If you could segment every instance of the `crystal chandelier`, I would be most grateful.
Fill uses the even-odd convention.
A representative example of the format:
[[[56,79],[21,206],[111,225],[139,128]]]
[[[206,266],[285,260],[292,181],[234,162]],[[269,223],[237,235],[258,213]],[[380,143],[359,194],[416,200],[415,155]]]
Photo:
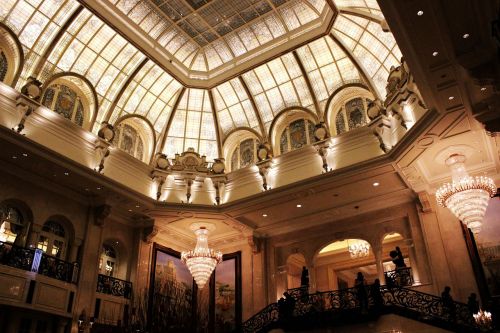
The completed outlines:
[[[487,311],[483,311],[481,308],[478,313],[474,314],[473,315],[475,321],[478,326],[482,329],[487,331],[492,329],[492,322],[491,313]]]
[[[197,240],[194,250],[188,251],[183,251],[181,254],[181,259],[187,266],[190,272],[197,284],[199,289],[203,289],[206,283],[211,275],[217,264],[221,262],[222,258],[222,252],[208,248],[208,230],[202,226],[193,232],[195,232]]]
[[[480,230],[482,222],[490,197],[493,197],[497,189],[495,184],[491,178],[482,176],[473,177],[468,175],[464,164],[465,160],[465,156],[461,154],[453,154],[446,160],[446,164],[450,167],[452,175],[452,183],[447,183],[441,186],[436,192],[436,199],[439,205],[449,208],[457,218],[463,222],[473,232],[477,234]]]
[[[369,255],[370,245],[369,243],[363,240],[357,240],[357,241],[351,244],[350,245],[348,240],[348,250],[350,254],[351,258],[358,258],[365,257]]]

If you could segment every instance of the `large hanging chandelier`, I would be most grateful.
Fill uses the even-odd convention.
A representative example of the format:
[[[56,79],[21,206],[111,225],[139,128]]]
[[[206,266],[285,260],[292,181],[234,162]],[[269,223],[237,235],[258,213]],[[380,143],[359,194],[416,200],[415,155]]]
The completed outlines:
[[[436,199],[439,205],[449,208],[457,218],[463,222],[474,233],[478,233],[481,227],[483,218],[490,198],[494,196],[497,190],[495,183],[490,177],[480,176],[473,177],[468,175],[464,164],[466,157],[461,154],[453,154],[446,160],[446,164],[450,167],[452,175],[452,182],[442,185],[436,192]]]
[[[355,242],[349,243],[349,240],[348,243],[348,250],[350,254],[351,258],[358,258],[365,257],[369,255],[370,245],[369,243],[363,240],[356,240]]]
[[[196,235],[197,241],[194,250],[188,251],[183,251],[181,254],[181,259],[187,266],[190,272],[197,284],[199,289],[203,289],[206,283],[210,277],[217,264],[221,262],[222,258],[222,252],[208,248],[208,235],[209,231],[205,226],[201,226],[194,231]]]

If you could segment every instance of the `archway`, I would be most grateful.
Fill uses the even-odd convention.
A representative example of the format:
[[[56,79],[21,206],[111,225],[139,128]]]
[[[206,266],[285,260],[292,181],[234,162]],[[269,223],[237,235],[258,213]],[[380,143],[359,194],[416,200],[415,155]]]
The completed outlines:
[[[302,268],[306,266],[306,261],[304,256],[300,253],[295,253],[290,255],[287,259],[287,289],[292,289],[301,287],[301,280]]]
[[[369,284],[378,278],[375,258],[370,245],[367,241],[360,239],[347,239],[333,242],[323,247],[315,257],[314,262],[316,282],[316,291],[322,291],[335,290],[349,288],[353,287],[358,272],[362,273]]]

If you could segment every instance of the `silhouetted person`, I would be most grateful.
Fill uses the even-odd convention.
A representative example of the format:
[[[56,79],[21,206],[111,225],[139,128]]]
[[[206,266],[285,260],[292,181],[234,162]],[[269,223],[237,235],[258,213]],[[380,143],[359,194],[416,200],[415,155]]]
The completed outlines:
[[[392,261],[395,265],[396,266],[396,270],[407,267],[404,261],[404,257],[399,247],[396,247],[396,249],[390,252],[390,255],[392,259]]]
[[[286,317],[286,303],[284,298],[282,297],[278,300],[277,305],[278,303],[278,314],[279,320],[284,320]]]
[[[285,303],[285,308],[284,306],[285,312],[285,317],[287,318],[291,318],[293,315],[294,310],[295,306],[295,299],[287,292],[284,293],[285,298],[284,305]]]
[[[303,265],[301,276],[301,287],[308,287],[309,285],[309,276],[307,268],[304,266]]]
[[[367,310],[368,306],[368,297],[366,287],[366,281],[362,273],[358,271],[357,276],[355,280],[355,287],[357,292],[357,296],[362,312]]]
[[[374,283],[371,286],[371,295],[373,299],[375,308],[379,309],[382,307],[383,303],[383,298],[380,287],[381,289],[380,281],[379,279],[375,279]]]
[[[468,299],[467,305],[470,313],[473,314],[475,314],[479,312],[479,303],[477,299],[477,295],[475,293],[471,293]]]
[[[443,311],[448,314],[451,320],[455,320],[455,305],[452,297],[450,293],[452,289],[448,286],[446,286],[441,294],[441,299],[443,307]]]

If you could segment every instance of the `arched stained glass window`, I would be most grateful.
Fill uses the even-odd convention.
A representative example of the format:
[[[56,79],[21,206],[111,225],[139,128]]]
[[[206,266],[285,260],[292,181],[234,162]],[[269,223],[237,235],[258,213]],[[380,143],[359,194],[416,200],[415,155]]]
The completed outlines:
[[[116,127],[114,141],[113,139],[113,144],[122,150],[126,152],[139,160],[143,160],[144,156],[144,140],[136,129],[128,124],[121,123]]]
[[[311,121],[304,119],[299,119],[290,123],[285,129],[282,133],[280,137],[280,153],[282,154],[293,150],[298,149],[306,145],[311,144],[315,142],[314,133],[314,129],[315,125]]]
[[[234,171],[238,169],[246,167],[255,163],[256,159],[256,147],[259,143],[254,138],[250,138],[244,140],[240,142],[234,150],[231,156],[231,171]]]
[[[337,135],[353,129],[364,126],[368,123],[367,110],[367,106],[371,100],[358,97],[347,101],[341,108],[338,112],[335,119],[335,124]]]
[[[53,84],[47,88],[42,99],[42,104],[48,108],[63,116],[67,119],[81,126],[83,125],[84,115],[84,108],[81,99],[77,92],[68,86],[63,84]]]
[[[8,63],[7,58],[4,52],[0,50],[0,81],[4,82],[8,69]]]

